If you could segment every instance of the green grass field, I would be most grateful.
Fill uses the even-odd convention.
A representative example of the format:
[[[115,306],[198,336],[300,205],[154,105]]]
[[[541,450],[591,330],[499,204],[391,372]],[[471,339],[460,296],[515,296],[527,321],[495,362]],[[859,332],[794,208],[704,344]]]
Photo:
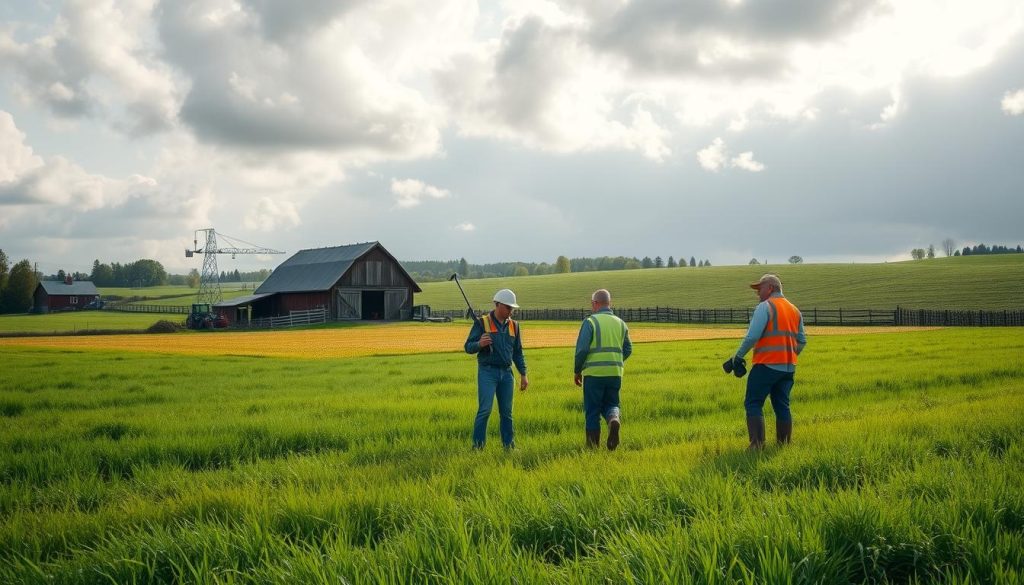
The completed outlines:
[[[622,307],[738,308],[756,304],[756,297],[746,285],[768,271],[780,274],[787,296],[803,309],[819,308],[890,309],[894,307],[948,309],[1011,309],[1024,307],[1021,285],[1024,280],[1024,254],[1007,255],[939,258],[924,261],[877,264],[816,264],[657,269],[581,273],[462,281],[467,294],[476,307],[488,306],[495,291],[501,288],[513,288],[523,308],[554,308],[589,307],[590,294],[600,287],[612,291],[614,302]],[[438,308],[461,308],[463,300],[453,282],[422,283],[423,294],[416,294],[415,302]]]
[[[0,315],[0,334],[20,332],[47,333],[58,333],[87,330],[144,330],[160,319],[183,321],[186,315],[171,315],[131,313],[123,313],[111,311],[78,311],[36,315]]]
[[[623,389],[623,445],[615,452],[584,450],[580,391],[571,385],[570,351],[563,349],[529,351],[532,386],[515,400],[518,450],[502,452],[493,413],[489,446],[482,453],[469,450],[475,396],[473,359],[459,354],[326,360],[191,357],[4,348],[0,393],[0,582],[7,583],[450,583],[755,583],[873,582],[1019,583],[1024,575],[1024,395],[1024,336],[1014,329],[949,329],[940,331],[812,338],[800,366],[793,398],[794,444],[747,455],[742,406],[743,382],[721,373],[719,364],[735,347],[735,340],[637,344]]]

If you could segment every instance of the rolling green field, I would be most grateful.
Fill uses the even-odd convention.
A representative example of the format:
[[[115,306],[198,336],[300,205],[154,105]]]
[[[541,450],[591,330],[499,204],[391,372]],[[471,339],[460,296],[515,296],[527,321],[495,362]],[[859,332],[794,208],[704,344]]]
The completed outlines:
[[[185,315],[126,313],[110,311],[78,311],[36,315],[0,315],[0,334],[18,332],[49,333],[59,333],[71,331],[94,330],[141,330],[145,329],[160,319],[183,321]]]
[[[627,368],[623,397],[623,443],[615,453],[585,450],[580,392],[572,384],[569,349],[530,350],[531,388],[515,397],[517,451],[502,451],[494,412],[486,451],[472,452],[469,438],[475,406],[475,368],[471,356],[448,354],[314,360],[228,357],[216,359],[150,354],[4,348],[0,389],[0,583],[404,583],[408,582],[631,583],[878,582],[1019,583],[1024,575],[1024,395],[1024,335],[1013,329],[947,329],[938,331],[812,338],[802,360],[793,397],[794,444],[748,455],[742,411],[743,381],[722,374],[719,363],[735,348],[735,340],[637,344]]]
[[[740,266],[632,270],[486,279],[462,280],[467,294],[477,308],[488,306],[495,291],[501,288],[511,288],[516,292],[519,304],[525,308],[550,308],[589,307],[590,293],[599,288],[609,288],[617,305],[627,307],[738,308],[756,304],[756,296],[745,286],[768,271],[780,275],[787,296],[803,309],[819,308],[890,309],[894,307],[948,309],[1011,309],[1024,307],[1021,285],[1024,281],[1024,254],[939,258],[924,261],[875,264],[824,264]],[[463,300],[453,282],[422,283],[423,294],[416,294],[415,302],[437,308],[461,308]]]

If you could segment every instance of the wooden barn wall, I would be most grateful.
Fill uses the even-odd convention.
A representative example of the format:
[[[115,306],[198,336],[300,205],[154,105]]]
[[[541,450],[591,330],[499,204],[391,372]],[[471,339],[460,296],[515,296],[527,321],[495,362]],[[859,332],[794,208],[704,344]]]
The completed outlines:
[[[412,288],[414,283],[403,274],[400,266],[379,249],[375,248],[354,264],[350,268],[336,285],[343,287],[352,287],[373,289],[392,288]]]
[[[330,291],[321,291],[319,292],[287,293],[281,293],[275,296],[272,303],[274,315],[287,315],[289,311],[306,310],[330,306]]]

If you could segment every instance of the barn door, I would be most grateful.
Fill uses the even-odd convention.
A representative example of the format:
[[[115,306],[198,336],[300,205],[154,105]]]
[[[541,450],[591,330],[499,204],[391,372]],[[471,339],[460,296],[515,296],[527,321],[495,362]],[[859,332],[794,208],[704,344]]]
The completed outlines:
[[[387,290],[385,293],[385,314],[387,320],[401,320],[403,316],[401,312],[402,308],[405,303],[408,293],[407,289],[399,289],[395,290]]]
[[[337,311],[338,319],[361,319],[362,314],[361,307],[361,291],[348,291],[338,290],[337,295]]]

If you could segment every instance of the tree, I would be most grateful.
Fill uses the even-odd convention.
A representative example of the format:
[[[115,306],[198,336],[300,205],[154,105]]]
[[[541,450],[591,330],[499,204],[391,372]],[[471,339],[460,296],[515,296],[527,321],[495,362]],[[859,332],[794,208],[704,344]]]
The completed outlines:
[[[664,261],[661,256],[656,256],[654,263],[656,268],[663,268],[664,266]]]
[[[705,265],[704,260],[701,260],[698,265],[698,267],[704,267]]]
[[[798,264],[803,263],[803,261],[802,257],[797,255],[792,255],[787,261],[791,264]]]
[[[961,254],[960,250],[955,250],[953,254],[954,257],[960,257],[961,255]]]
[[[5,313],[27,313],[32,306],[34,291],[39,281],[29,261],[23,260],[14,265],[11,269],[6,286],[3,291],[2,306]]]
[[[704,266],[707,267],[713,266],[712,265],[709,259],[705,259],[704,262]]]
[[[931,259],[935,258],[935,248],[933,244],[929,244],[929,246],[927,250],[927,258]]]
[[[62,282],[66,280],[67,275],[65,271],[63,269],[59,269],[56,275],[57,276],[57,280]]]
[[[673,256],[669,256],[667,264],[667,267],[672,268],[677,267],[677,264]]]
[[[952,238],[947,238],[942,241],[943,250],[946,257],[954,256],[953,255],[956,248],[956,243]]]
[[[9,274],[10,267],[8,258],[1,248],[0,251],[0,295],[6,286]]]
[[[200,284],[201,276],[196,268],[191,269],[186,278],[187,285],[192,288],[198,288]]]
[[[689,266],[691,267],[695,267],[698,265],[697,264],[694,257],[692,255],[689,261]]]
[[[653,260],[648,256],[646,256],[642,259],[641,264],[642,268],[651,268],[655,265],[654,264]]]
[[[467,261],[464,257],[460,259],[457,272],[464,278],[468,277],[469,273],[469,266]]]
[[[572,270],[571,265],[569,260],[566,256],[562,255],[556,259],[555,268],[555,273],[559,274],[570,273]]]
[[[759,265],[760,263],[756,258],[752,258],[748,263],[748,265]]]
[[[913,260],[920,260],[924,258],[926,253],[924,249],[916,248],[911,250],[911,256]]]
[[[513,276],[519,277],[522,276],[529,276],[529,271],[527,267],[520,264],[515,267],[513,274]]]

